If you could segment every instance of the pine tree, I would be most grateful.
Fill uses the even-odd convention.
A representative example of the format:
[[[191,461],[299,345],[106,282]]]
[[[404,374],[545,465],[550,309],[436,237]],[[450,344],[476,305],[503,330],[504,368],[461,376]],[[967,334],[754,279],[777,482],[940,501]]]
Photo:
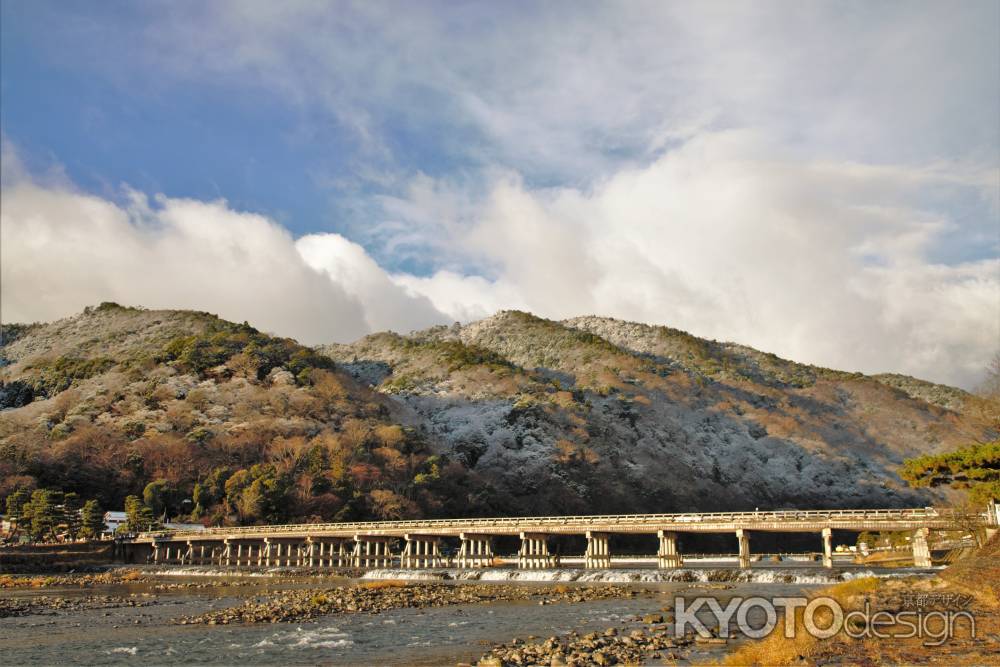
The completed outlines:
[[[1000,439],[992,442],[976,443],[952,452],[942,454],[922,456],[905,461],[899,474],[914,487],[935,487],[941,485],[968,489],[970,500],[983,504],[992,499],[1000,499]]]
[[[6,498],[6,513],[13,526],[12,532],[16,534],[23,526],[30,524],[30,516],[27,512],[30,499],[30,494],[25,489],[19,489]]]
[[[81,512],[81,534],[86,537],[93,539],[98,539],[107,530],[107,526],[104,521],[104,513],[97,500],[89,500],[84,505]]]
[[[38,489],[32,493],[29,508],[31,518],[30,531],[31,536],[34,541],[40,541],[52,535],[57,524],[58,513],[52,490]]]
[[[74,492],[70,492],[63,495],[63,516],[67,529],[70,538],[75,540],[80,536],[81,526],[81,500],[78,494]]]
[[[125,508],[127,519],[127,527],[130,532],[141,532],[151,529],[155,522],[155,516],[151,508],[144,504],[138,496],[128,496],[125,501]]]

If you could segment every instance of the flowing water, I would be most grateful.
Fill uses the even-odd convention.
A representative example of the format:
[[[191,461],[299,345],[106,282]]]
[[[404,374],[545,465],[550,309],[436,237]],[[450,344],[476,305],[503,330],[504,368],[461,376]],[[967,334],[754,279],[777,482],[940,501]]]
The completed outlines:
[[[144,606],[81,610],[0,619],[0,665],[109,664],[136,665],[184,664],[449,665],[476,660],[494,644],[511,640],[600,630],[613,626],[639,627],[636,617],[673,606],[673,596],[714,596],[724,604],[731,597],[794,595],[829,581],[869,574],[898,576],[898,570],[880,572],[867,569],[832,573],[814,568],[784,567],[752,569],[742,582],[705,584],[709,579],[740,578],[733,570],[691,569],[689,574],[663,572],[638,570],[580,571],[520,572],[513,570],[486,570],[472,575],[455,571],[427,573],[388,570],[368,573],[367,578],[436,577],[476,578],[484,582],[502,580],[509,585],[538,586],[538,582],[595,580],[617,581],[655,594],[628,599],[540,605],[536,601],[487,603],[423,609],[401,609],[376,614],[336,614],[310,622],[254,625],[176,625],[171,619],[239,604],[246,597],[297,587],[338,585],[346,580],[325,579],[271,581],[266,577],[241,578],[241,586],[215,585],[219,572],[190,570],[161,578],[167,582],[212,582],[201,587],[163,590],[148,582],[85,588],[0,591],[2,597],[118,595],[155,603]],[[699,649],[693,657],[709,657],[709,650]],[[682,579],[663,581],[662,574]]]

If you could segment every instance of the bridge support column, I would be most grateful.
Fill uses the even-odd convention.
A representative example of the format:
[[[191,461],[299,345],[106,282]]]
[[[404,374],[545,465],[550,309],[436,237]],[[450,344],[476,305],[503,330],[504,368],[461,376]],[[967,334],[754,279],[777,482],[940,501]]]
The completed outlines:
[[[924,568],[928,568],[932,566],[931,556],[927,540],[929,533],[929,528],[919,528],[914,533],[911,540],[912,544],[914,563],[914,567]]]
[[[677,547],[677,533],[670,531],[665,531],[661,530],[657,532],[659,544],[658,555],[658,567],[662,569],[670,569],[682,567],[683,561]]]
[[[822,529],[823,553],[823,566],[826,568],[833,568],[832,551],[832,529],[828,527]]]
[[[188,540],[187,543],[187,547],[181,558],[181,564],[200,564],[197,558],[197,553],[196,548],[192,541]],[[203,543],[200,547],[202,555],[204,551]]]
[[[258,545],[257,562],[257,567],[270,566],[271,564],[271,545],[268,538],[264,538],[262,542]]]
[[[353,556],[353,567],[374,568],[387,568],[392,566],[394,558],[391,549],[391,545],[396,538],[388,536],[377,536],[355,535],[355,548]]]
[[[736,532],[739,548],[739,567],[742,569],[747,569],[751,567],[751,559],[749,537],[749,531],[742,529],[737,529]]]
[[[405,534],[404,538],[406,543],[401,556],[401,568],[433,568],[442,567],[442,561],[440,549],[441,537],[433,536]]]
[[[303,551],[300,556],[300,565],[304,565],[310,568],[315,567],[318,549],[318,545],[311,536],[307,536]]]
[[[236,552],[235,565],[237,566],[250,565],[250,545],[245,545],[241,542],[236,542]],[[232,563],[232,544],[230,543],[227,548],[226,560],[226,564],[229,565]]]
[[[518,557],[518,569],[543,569],[557,566],[557,559],[549,553],[547,543],[547,534],[521,533],[520,535],[522,542]]]
[[[587,539],[587,546],[585,556],[585,568],[590,569],[607,569],[611,567],[611,560],[608,534],[587,531],[586,535]]]
[[[472,568],[487,567],[492,563],[493,557],[492,542],[490,536],[460,533],[461,543],[457,563],[459,568]]]
[[[347,545],[351,540],[344,538],[324,538],[319,541],[320,554],[319,559],[319,567],[325,567],[337,568],[352,567],[355,548],[348,549]]]

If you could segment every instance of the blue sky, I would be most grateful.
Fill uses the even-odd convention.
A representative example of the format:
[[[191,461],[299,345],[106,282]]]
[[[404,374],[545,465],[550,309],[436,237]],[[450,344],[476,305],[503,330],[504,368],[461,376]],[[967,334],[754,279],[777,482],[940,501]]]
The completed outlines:
[[[4,140],[3,320],[53,319],[108,298],[156,307],[203,308],[311,342],[346,340],[376,329],[406,330],[520,307],[554,319],[592,313],[680,327],[699,335],[742,342],[803,361],[865,371],[901,371],[972,387],[1000,339],[1000,89],[1000,10],[995,2],[771,3],[540,3],[218,2],[5,2],[0,5],[0,121]],[[42,256],[63,258],[56,271],[38,275]]]

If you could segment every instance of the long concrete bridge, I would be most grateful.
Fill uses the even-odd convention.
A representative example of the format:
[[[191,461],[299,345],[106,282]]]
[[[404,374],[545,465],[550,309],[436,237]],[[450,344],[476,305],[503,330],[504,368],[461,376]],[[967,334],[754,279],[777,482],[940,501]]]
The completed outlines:
[[[983,514],[970,516],[932,508],[865,510],[802,510],[704,513],[453,519],[253,526],[212,528],[201,531],[165,531],[142,533],[128,543],[127,555],[134,562],[235,566],[288,566],[334,568],[434,568],[448,565],[461,568],[477,568],[495,566],[494,539],[501,536],[520,537],[521,545],[517,555],[517,568],[539,569],[559,567],[559,556],[549,551],[549,538],[560,535],[583,535],[588,542],[583,558],[585,568],[607,568],[611,566],[610,536],[645,534],[658,537],[657,563],[660,568],[681,568],[684,556],[678,551],[677,536],[681,533],[731,533],[737,537],[739,567],[749,569],[752,559],[750,536],[756,532],[814,532],[821,538],[824,567],[832,567],[832,534],[833,530],[882,532],[889,531],[910,531],[915,566],[929,567],[931,562],[927,539],[930,530],[967,530],[970,525],[997,526],[996,505]],[[442,547],[444,540],[459,540],[457,556],[446,559]]]

